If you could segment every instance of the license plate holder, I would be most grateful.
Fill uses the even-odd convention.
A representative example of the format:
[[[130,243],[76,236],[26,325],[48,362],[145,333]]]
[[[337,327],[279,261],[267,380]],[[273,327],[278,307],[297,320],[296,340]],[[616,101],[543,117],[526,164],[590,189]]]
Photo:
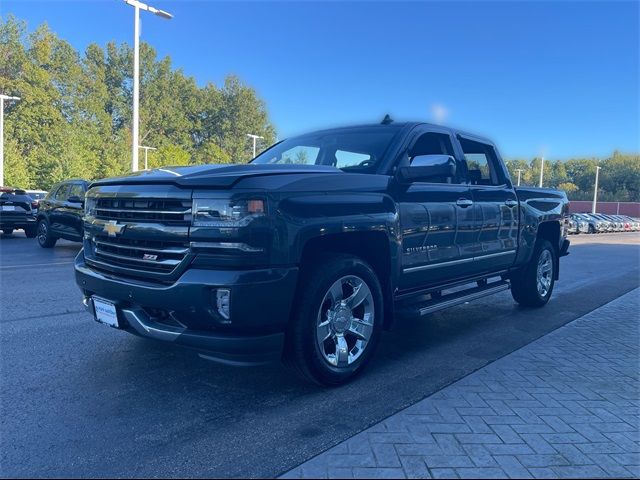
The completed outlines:
[[[118,321],[117,310],[114,303],[99,297],[93,296],[92,299],[94,307],[95,319],[97,322],[105,324],[115,328],[121,328]]]

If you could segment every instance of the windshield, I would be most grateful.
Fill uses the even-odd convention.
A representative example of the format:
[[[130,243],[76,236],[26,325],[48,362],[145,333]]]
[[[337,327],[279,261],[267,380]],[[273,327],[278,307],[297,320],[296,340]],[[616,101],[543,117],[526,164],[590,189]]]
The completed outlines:
[[[257,156],[251,163],[256,164],[289,164],[334,166],[345,171],[363,173],[371,173],[375,171],[399,128],[390,126],[373,126],[360,128],[342,129],[313,133],[284,140]]]

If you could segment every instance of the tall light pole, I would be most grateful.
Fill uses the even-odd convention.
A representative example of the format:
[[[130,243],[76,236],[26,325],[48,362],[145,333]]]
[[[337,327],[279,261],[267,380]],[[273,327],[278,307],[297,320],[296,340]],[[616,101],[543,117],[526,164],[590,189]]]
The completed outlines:
[[[521,182],[521,174],[523,171],[523,169],[516,169],[516,170],[518,173],[517,186],[520,186]]]
[[[138,161],[139,123],[139,46],[140,28],[139,16],[140,10],[145,10],[166,19],[170,19],[173,17],[170,13],[155,8],[136,0],[124,0],[124,2],[134,8],[134,61],[133,84],[133,99],[132,144],[132,172],[138,171]]]
[[[8,96],[0,93],[0,186],[4,185],[4,102],[13,100],[14,101],[19,101],[20,97]]]
[[[541,159],[541,166],[539,183],[539,187],[542,188],[543,184],[543,180],[544,164],[544,156],[542,156]]]
[[[596,172],[594,190],[594,194],[592,206],[592,213],[594,214],[598,212],[596,212],[597,204],[597,196],[598,188],[599,170],[602,168],[599,166],[596,167]]]
[[[251,134],[247,134],[247,136],[253,139],[253,158],[257,157],[256,156],[256,143],[257,139],[261,139],[265,138],[262,136]]]
[[[153,147],[147,146],[139,146],[139,148],[144,150],[145,151],[145,155],[144,168],[146,171],[148,168],[148,151],[151,150],[156,150],[158,149]]]

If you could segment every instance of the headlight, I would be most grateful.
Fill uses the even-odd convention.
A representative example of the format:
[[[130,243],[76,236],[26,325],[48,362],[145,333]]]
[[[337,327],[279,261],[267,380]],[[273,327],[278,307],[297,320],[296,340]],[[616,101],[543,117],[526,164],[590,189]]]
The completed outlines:
[[[85,215],[90,216],[95,216],[97,201],[96,197],[87,197],[85,200]]]
[[[254,219],[265,215],[265,202],[261,199],[194,199],[192,207],[192,226],[229,228],[245,226]]]

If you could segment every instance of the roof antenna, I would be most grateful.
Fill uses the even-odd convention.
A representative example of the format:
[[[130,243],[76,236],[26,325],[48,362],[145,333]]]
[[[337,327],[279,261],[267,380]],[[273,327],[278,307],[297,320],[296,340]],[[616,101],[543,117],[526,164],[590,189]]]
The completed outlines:
[[[386,114],[384,118],[381,123],[383,125],[388,125],[392,123],[393,123],[393,119],[391,118],[389,114]]]

